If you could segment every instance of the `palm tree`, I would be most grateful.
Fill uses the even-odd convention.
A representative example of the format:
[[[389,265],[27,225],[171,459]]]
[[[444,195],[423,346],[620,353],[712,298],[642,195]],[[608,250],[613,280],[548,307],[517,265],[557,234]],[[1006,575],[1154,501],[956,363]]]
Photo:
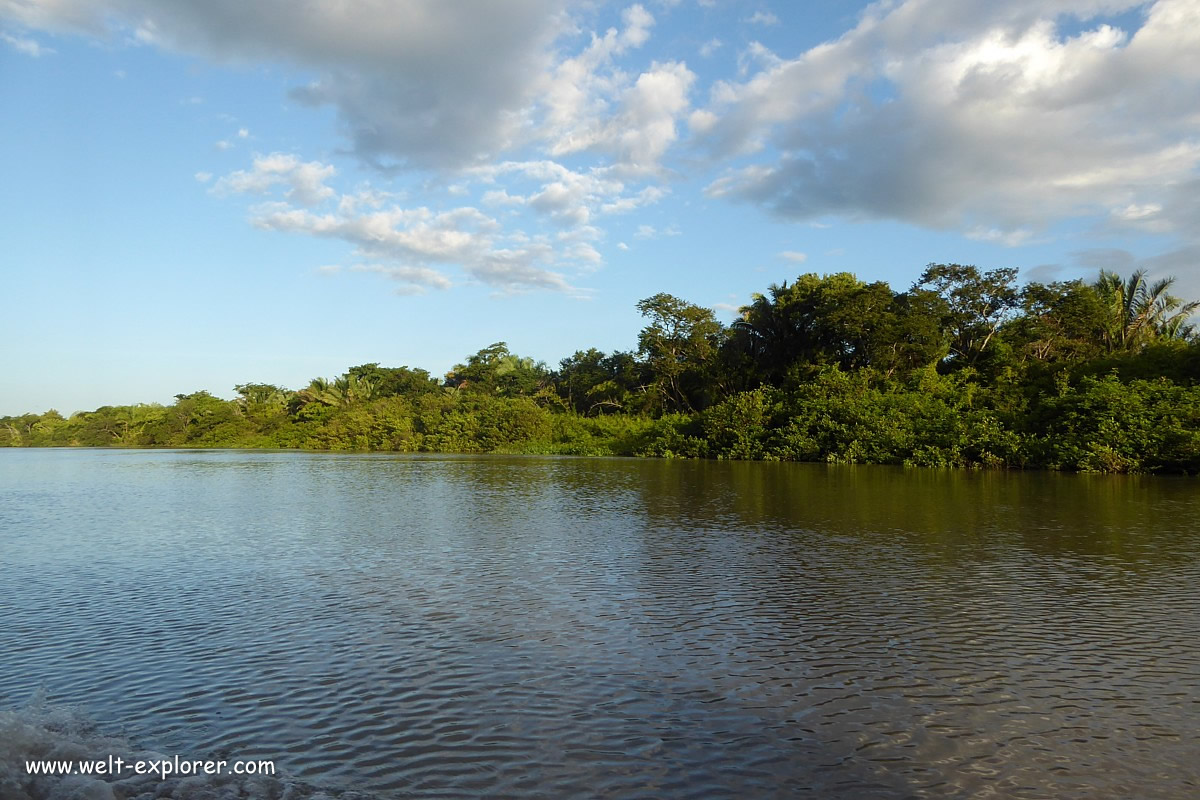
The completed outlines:
[[[798,286],[791,286],[785,280],[782,284],[772,284],[768,287],[769,297],[759,293],[753,294],[751,303],[738,309],[742,317],[732,323],[731,328],[745,337],[748,354],[763,367],[768,374],[775,375],[781,374],[791,362],[805,354],[811,349],[811,310],[796,300]]]
[[[1093,286],[1108,309],[1110,314],[1106,321],[1105,342],[1110,351],[1125,351],[1138,350],[1156,338],[1189,338],[1195,330],[1188,320],[1200,307],[1200,301],[1186,302],[1168,292],[1176,279],[1172,277],[1149,283],[1146,278],[1146,269],[1136,271],[1125,280],[1115,273],[1101,271],[1099,279]]]
[[[378,395],[379,382],[371,379],[354,375],[344,375],[332,381],[322,378],[314,378],[307,387],[295,395],[302,405],[312,403],[330,406],[348,406],[356,403],[370,401]]]
[[[317,403],[322,405],[335,406],[343,404],[344,400],[344,394],[338,386],[324,378],[314,378],[306,388],[299,391],[296,396],[302,404]]]
[[[1193,302],[1184,306],[1181,312],[1173,315],[1167,320],[1159,325],[1158,332],[1161,338],[1189,341],[1196,336],[1196,325],[1188,320],[1187,314],[1189,308],[1193,311],[1200,307],[1200,302]]]
[[[377,393],[378,383],[368,378],[354,375],[344,375],[334,380],[333,387],[340,396],[341,405],[350,405],[357,402],[364,402],[373,399]]]

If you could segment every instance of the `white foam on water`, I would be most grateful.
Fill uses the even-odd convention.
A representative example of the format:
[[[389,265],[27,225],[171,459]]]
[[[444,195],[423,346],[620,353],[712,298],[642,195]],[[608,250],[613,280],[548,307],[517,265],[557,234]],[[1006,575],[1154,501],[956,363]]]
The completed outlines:
[[[102,734],[94,720],[74,707],[48,705],[40,691],[23,707],[0,711],[0,800],[217,800],[371,800],[375,796],[355,791],[315,787],[285,776],[219,774],[183,776],[135,775],[128,769],[118,775],[31,775],[26,765],[31,761],[105,761],[116,756],[131,764],[137,761],[161,761],[166,755],[139,747],[126,738]]]

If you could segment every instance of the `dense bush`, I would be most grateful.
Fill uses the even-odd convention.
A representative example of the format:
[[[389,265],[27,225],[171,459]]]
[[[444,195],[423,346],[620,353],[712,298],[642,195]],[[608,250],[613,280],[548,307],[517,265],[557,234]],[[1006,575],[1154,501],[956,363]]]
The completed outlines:
[[[649,323],[639,336],[637,352],[576,351],[555,370],[512,353],[502,341],[477,352],[438,381],[423,370],[360,364],[334,380],[316,379],[298,392],[267,384],[239,384],[235,400],[224,400],[203,391],[178,395],[172,405],[108,406],[66,418],[56,411],[0,418],[0,446],[233,447],[353,450],[488,452],[811,461],[981,468],[1037,468],[1114,472],[1200,472],[1200,346],[1187,320],[1198,307],[1168,295],[1169,281],[1150,285],[1141,272],[1125,280],[1104,272],[1098,281],[1015,286],[1015,271],[933,264],[910,290],[898,294],[882,283],[867,284],[850,275],[804,276],[755,297],[738,322],[726,329],[710,311],[661,293],[638,304]]]

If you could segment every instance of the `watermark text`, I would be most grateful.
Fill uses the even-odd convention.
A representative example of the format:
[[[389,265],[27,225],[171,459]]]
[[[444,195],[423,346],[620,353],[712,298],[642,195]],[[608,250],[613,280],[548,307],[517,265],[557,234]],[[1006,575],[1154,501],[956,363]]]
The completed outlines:
[[[199,775],[275,775],[275,762],[268,760],[209,760],[185,759],[177,755],[169,758],[142,760],[126,759],[116,756],[95,760],[26,760],[25,767],[28,775],[82,775],[105,776],[150,775],[162,780],[169,778]]]

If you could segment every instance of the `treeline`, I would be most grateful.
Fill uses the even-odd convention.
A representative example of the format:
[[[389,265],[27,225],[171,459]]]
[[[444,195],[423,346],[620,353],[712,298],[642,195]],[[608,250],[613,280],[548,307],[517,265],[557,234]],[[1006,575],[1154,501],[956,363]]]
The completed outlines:
[[[1125,472],[1200,473],[1200,342],[1189,320],[1200,305],[1171,295],[1171,279],[1152,283],[1140,271],[1126,278],[1102,271],[1097,281],[1016,284],[1016,270],[930,264],[915,285],[899,293],[883,282],[867,283],[850,274],[805,275],[755,296],[733,325],[723,325],[710,310],[662,293],[637,304],[647,322],[630,352],[577,351],[553,369],[510,352],[503,342],[480,350],[439,380],[422,369],[365,364],[295,391],[269,384],[243,383],[229,402],[202,391],[178,396],[172,405],[109,406],[65,418],[56,412],[0,418],[0,446],[218,447],[584,454],[783,460]]]

